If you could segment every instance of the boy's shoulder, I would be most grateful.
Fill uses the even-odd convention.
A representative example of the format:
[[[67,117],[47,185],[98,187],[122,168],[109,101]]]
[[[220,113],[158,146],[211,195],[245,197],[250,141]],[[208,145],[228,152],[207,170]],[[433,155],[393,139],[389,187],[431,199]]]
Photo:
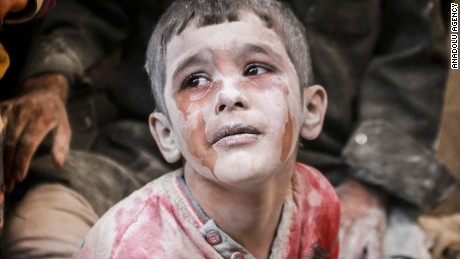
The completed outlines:
[[[321,172],[314,168],[305,164],[297,163],[293,187],[295,200],[299,203],[302,203],[296,205],[307,214],[311,215],[315,220],[315,227],[318,237],[320,237],[321,243],[327,243],[327,246],[331,247],[334,245],[330,242],[336,242],[340,220],[340,202],[337,194],[334,188],[326,177]]]
[[[134,218],[141,213],[150,206],[163,203],[169,194],[173,188],[174,189],[177,177],[181,174],[181,170],[176,170],[168,173],[148,183],[139,189],[135,191],[125,198],[116,204],[103,215],[103,217],[114,216],[114,214],[121,215],[121,211],[125,211],[130,210],[126,215],[128,217]]]
[[[82,249],[78,252],[74,258],[102,258],[125,249],[130,242],[133,246],[140,245],[135,242],[143,242],[148,237],[142,237],[143,233],[148,233],[154,239],[153,235],[161,236],[162,232],[167,230],[159,228],[154,219],[160,222],[169,220],[175,212],[174,198],[172,197],[177,189],[177,178],[182,172],[179,170],[167,174],[147,184],[130,195],[115,205],[104,214],[90,231],[86,237],[82,245]]]
[[[305,188],[305,192],[306,192],[313,197],[317,195],[326,196],[333,201],[339,201],[335,190],[328,179],[317,169],[311,166],[298,162],[296,164],[296,172],[294,175],[294,182],[301,186]],[[312,206],[320,200],[316,202],[311,198],[309,202]]]
[[[294,190],[297,190],[297,194],[302,196],[304,201],[309,208],[318,210],[318,213],[335,214],[340,210],[340,201],[334,188],[326,177],[317,169],[308,165],[300,163],[296,163],[296,170],[294,182]]]

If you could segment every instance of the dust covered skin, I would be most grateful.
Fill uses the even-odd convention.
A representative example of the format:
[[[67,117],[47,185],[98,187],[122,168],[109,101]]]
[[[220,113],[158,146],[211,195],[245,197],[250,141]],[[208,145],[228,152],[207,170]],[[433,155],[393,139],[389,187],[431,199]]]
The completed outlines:
[[[164,94],[172,128],[185,162],[184,169],[186,174],[193,173],[217,183],[232,185],[257,182],[269,179],[277,173],[291,171],[295,158],[294,153],[304,114],[298,77],[294,67],[279,36],[253,14],[245,14],[240,21],[197,28],[192,24],[178,36],[173,37],[167,48],[166,61],[166,82]]]

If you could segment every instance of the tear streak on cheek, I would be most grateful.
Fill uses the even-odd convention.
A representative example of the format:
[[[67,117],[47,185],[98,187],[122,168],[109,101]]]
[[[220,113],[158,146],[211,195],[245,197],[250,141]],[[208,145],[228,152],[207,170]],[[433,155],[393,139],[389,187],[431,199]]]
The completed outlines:
[[[281,160],[282,161],[284,161],[287,157],[289,154],[291,150],[293,138],[293,122],[289,111],[288,118],[288,119],[284,126],[284,132],[282,141]]]
[[[186,90],[179,92],[173,94],[173,98],[176,106],[178,110],[185,114],[186,121],[193,111],[194,106],[200,108],[200,106],[204,107],[204,105],[210,102],[215,95],[219,88],[222,83],[220,82],[212,82],[209,87],[201,87],[197,89],[190,90]]]
[[[190,129],[194,129],[198,127],[198,118],[197,113],[200,112],[196,108],[197,103],[193,101],[189,98],[185,98],[179,94],[175,94],[174,96],[174,100],[177,108],[181,116],[180,117],[182,123],[181,127],[184,127]]]
[[[184,121],[187,121],[189,116],[189,112],[188,109],[192,102],[188,99],[184,98],[183,96],[178,94],[174,94],[173,97],[175,103],[178,110],[182,113],[184,117]]]
[[[204,115],[201,114],[200,122],[198,123],[196,128],[191,131],[191,135],[189,139],[189,148],[191,155],[201,162],[202,165],[210,170],[216,179],[218,178],[214,175],[214,171],[217,159],[217,154],[213,148],[209,144],[206,138],[205,131]]]
[[[174,99],[176,106],[183,116],[183,121],[187,124],[186,127],[191,130],[186,141],[187,147],[191,155],[199,161],[201,165],[209,169],[212,173],[217,180],[217,178],[214,173],[214,170],[217,158],[217,154],[213,148],[209,144],[206,138],[205,131],[205,122],[203,113],[199,114],[195,114],[193,107],[195,105],[200,105],[200,102],[206,101],[206,98],[202,98],[201,100],[193,100],[187,96],[183,96],[179,94],[174,94]]]

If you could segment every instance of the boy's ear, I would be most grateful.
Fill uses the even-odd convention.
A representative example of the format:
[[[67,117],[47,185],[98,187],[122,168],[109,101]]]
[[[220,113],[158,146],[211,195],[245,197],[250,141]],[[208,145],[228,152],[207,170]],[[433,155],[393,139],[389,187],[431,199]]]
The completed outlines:
[[[304,139],[311,140],[317,138],[321,131],[327,106],[327,95],[325,90],[322,86],[318,85],[307,87],[304,88],[303,93],[304,116],[300,134]]]
[[[152,112],[149,117],[149,125],[150,131],[158,146],[162,154],[166,161],[170,163],[174,163],[178,161],[181,157],[181,153],[178,145],[176,139],[174,132],[172,131],[170,123],[167,117],[162,113],[156,112]]]

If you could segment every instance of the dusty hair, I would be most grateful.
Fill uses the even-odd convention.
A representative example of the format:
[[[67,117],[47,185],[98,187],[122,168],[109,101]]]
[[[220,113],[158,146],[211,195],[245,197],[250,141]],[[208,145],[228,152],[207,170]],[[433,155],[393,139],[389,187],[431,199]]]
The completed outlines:
[[[156,111],[167,114],[164,98],[165,76],[165,62],[167,46],[173,36],[180,35],[191,23],[198,28],[205,26],[238,21],[243,12],[249,12],[253,13],[263,21],[267,27],[274,30],[281,39],[296,70],[301,87],[310,86],[313,80],[309,50],[304,27],[289,8],[284,4],[275,0],[177,0],[166,11],[159,20],[149,41],[146,58],[145,68],[150,78],[152,91],[154,95],[156,106]]]

